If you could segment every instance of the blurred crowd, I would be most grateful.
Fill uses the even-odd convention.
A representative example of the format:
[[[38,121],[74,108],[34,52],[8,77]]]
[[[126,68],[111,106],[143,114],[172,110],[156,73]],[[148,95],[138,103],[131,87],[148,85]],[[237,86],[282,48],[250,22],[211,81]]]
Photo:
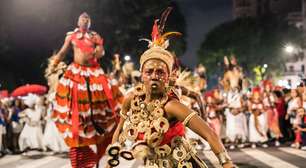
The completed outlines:
[[[14,97],[6,98],[2,98],[0,102],[0,143],[1,155],[10,154],[18,154],[23,153],[25,156],[29,150],[51,151],[57,153],[67,152],[68,150],[61,136],[58,132],[56,127],[54,123],[51,119],[51,111],[52,107],[51,102],[47,99],[45,95],[39,95],[31,94],[22,97],[12,98]]]

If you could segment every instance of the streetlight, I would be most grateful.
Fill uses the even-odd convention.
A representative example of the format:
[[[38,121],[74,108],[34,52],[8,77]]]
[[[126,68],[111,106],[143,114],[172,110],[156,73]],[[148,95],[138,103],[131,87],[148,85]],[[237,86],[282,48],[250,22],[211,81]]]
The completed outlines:
[[[294,52],[295,48],[293,45],[289,44],[287,44],[284,48],[285,52],[290,53],[288,54],[292,54]]]
[[[269,65],[265,64],[263,66],[265,69],[269,67],[267,66]]]
[[[125,55],[124,58],[125,61],[130,61],[131,59],[130,55]]]

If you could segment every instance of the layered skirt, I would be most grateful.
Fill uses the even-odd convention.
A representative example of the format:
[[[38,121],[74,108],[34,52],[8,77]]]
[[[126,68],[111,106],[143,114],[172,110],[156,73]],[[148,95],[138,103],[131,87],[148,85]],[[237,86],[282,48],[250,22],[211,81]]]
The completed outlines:
[[[116,128],[116,118],[117,112],[120,107],[120,103],[123,98],[117,86],[111,84],[111,82],[104,74],[103,70],[98,66],[85,66],[73,63],[68,66],[57,87],[53,113],[52,112],[52,117],[59,131],[63,134],[66,144],[70,147],[82,147],[102,143],[111,138],[113,133]]]

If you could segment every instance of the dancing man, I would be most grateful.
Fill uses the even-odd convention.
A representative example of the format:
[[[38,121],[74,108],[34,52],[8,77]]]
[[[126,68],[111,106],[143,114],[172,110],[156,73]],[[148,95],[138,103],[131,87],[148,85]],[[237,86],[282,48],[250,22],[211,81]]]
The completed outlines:
[[[165,36],[174,33],[168,33],[162,34],[163,30],[164,16],[169,14],[169,9],[163,13],[160,26],[155,20],[152,35],[152,41],[149,46],[150,48],[141,55],[140,62],[140,68],[142,76],[142,83],[135,87],[133,91],[126,97],[122,108],[120,121],[113,138],[113,144],[109,146],[107,152],[110,157],[108,161],[109,166],[116,167],[119,163],[119,157],[129,160],[136,158],[144,160],[145,167],[165,167],[169,168],[174,167],[206,167],[205,163],[199,158],[192,144],[184,137],[185,133],[185,126],[189,127],[193,131],[208,141],[223,167],[233,167],[233,164],[219,138],[209,127],[206,122],[202,119],[193,111],[181,103],[173,90],[169,87],[169,77],[172,71],[174,62],[172,53],[166,50],[168,41]],[[131,146],[125,142],[133,142]]]

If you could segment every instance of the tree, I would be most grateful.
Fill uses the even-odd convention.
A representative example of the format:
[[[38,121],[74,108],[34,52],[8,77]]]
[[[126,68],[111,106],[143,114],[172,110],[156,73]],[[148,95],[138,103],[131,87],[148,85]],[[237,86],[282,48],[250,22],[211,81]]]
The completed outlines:
[[[269,70],[277,71],[282,69],[282,64],[283,47],[287,42],[291,42],[301,44],[302,40],[302,35],[300,31],[294,27],[290,26],[284,21],[268,17],[266,18],[242,18],[222,24],[216,27],[207,34],[198,52],[198,56],[200,57],[200,61],[206,65],[209,74],[220,72],[221,66],[223,63],[223,57],[233,55],[237,57],[239,64],[243,67],[246,74],[253,77],[252,70],[257,66],[266,64],[269,66]]]

